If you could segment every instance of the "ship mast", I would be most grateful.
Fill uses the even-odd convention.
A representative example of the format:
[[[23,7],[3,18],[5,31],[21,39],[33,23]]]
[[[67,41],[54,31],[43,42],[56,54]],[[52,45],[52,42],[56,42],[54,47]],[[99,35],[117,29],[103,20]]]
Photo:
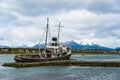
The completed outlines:
[[[57,25],[58,29],[58,44],[59,44],[60,32],[60,28],[65,26],[61,26],[61,25],[60,21],[58,27]]]
[[[47,18],[47,22],[46,29],[46,33],[45,44],[45,51],[46,53],[47,41],[48,35],[49,23],[49,18]]]

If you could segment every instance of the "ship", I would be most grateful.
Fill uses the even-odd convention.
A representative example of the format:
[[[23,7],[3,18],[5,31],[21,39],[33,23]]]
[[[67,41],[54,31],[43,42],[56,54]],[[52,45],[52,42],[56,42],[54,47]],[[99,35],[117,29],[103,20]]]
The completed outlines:
[[[40,49],[39,47],[39,51],[38,54],[23,54],[15,55],[14,60],[17,62],[36,62],[49,61],[53,61],[66,60],[70,59],[72,51],[71,53],[71,49],[70,46],[65,46],[62,42],[61,44],[59,40],[60,32],[60,27],[61,27],[59,22],[58,35],[57,37],[52,37],[51,41],[49,44],[48,42],[47,38],[48,39],[49,24],[49,18],[47,18],[46,32],[44,33],[46,33],[45,42],[45,48],[44,49]],[[40,43],[39,44],[40,46]]]

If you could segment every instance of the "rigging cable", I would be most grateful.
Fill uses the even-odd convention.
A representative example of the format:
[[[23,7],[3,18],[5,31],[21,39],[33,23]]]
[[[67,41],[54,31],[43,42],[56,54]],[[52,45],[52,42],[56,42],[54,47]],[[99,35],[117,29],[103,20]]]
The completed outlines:
[[[45,29],[43,31],[42,36],[39,41],[39,44],[43,41],[46,29],[46,26]]]
[[[48,30],[49,40],[50,43],[51,36],[50,31],[50,27]]]

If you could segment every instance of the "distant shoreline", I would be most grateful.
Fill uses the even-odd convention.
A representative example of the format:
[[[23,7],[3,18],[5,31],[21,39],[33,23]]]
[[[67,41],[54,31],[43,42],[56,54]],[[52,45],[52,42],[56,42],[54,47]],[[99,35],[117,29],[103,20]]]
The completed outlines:
[[[36,48],[0,48],[0,54],[35,54],[39,53],[39,50]],[[79,49],[77,50],[72,50],[72,54],[74,55],[75,54],[87,55],[88,54],[120,54],[120,50],[109,50],[95,49]]]
[[[97,55],[102,54],[120,54],[120,53],[72,53],[72,55],[88,55],[99,54]]]

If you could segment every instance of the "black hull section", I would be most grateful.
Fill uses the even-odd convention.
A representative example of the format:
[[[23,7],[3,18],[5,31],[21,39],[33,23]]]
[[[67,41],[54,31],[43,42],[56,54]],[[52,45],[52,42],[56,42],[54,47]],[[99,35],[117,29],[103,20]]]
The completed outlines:
[[[49,61],[55,61],[62,60],[66,60],[70,59],[71,54],[67,54],[69,55],[60,56],[62,57],[52,58],[40,58],[39,55],[29,55],[29,57],[24,57],[21,55],[16,55],[14,58],[15,61],[18,62],[36,62]],[[26,54],[26,56],[27,56],[27,55]],[[31,57],[33,58],[30,58]]]

